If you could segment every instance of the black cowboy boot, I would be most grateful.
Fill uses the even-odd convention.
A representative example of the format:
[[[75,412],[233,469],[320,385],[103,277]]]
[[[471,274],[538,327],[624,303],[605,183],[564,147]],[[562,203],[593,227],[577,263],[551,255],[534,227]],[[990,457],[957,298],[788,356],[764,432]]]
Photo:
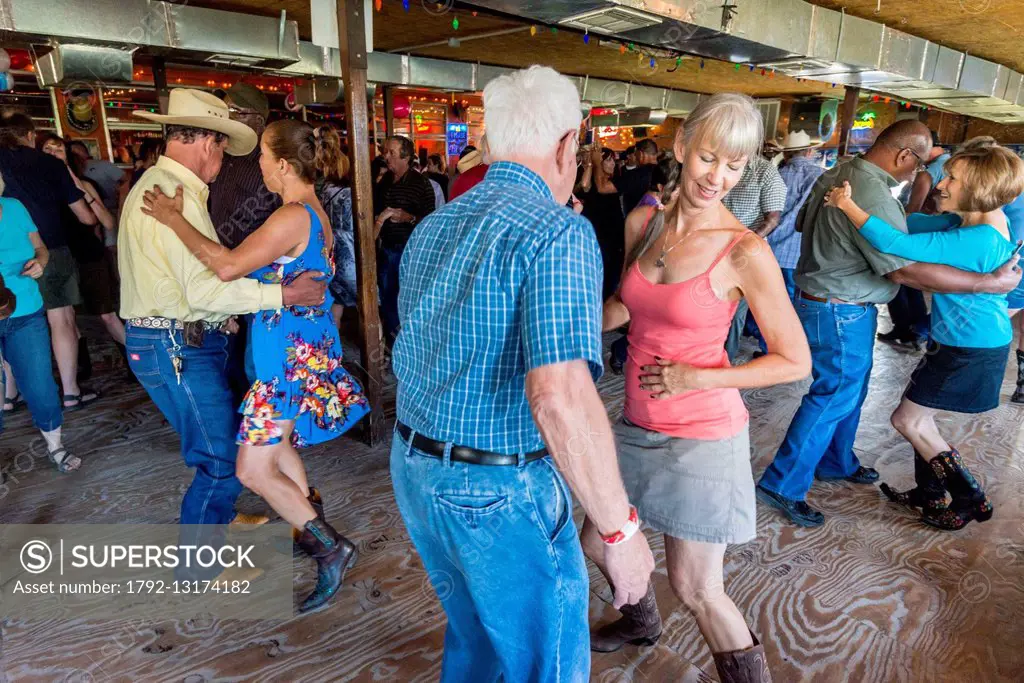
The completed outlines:
[[[315,588],[299,607],[299,613],[306,613],[324,606],[336,593],[341,587],[345,573],[356,562],[358,555],[355,545],[336,531],[333,527],[318,518],[308,521],[298,539],[298,545],[318,562],[318,578]]]
[[[993,511],[993,507],[980,485],[963,463],[958,451],[954,448],[950,451],[940,453],[929,462],[936,475],[953,497],[947,509],[932,512],[926,511],[922,518],[923,523],[945,530],[960,530],[972,520],[983,522],[991,518]]]
[[[591,650],[597,652],[616,652],[625,644],[653,646],[658,640],[662,632],[662,624],[655,596],[653,582],[649,586],[646,595],[635,605],[624,605],[620,610],[623,616],[618,620],[602,627],[591,633]]]
[[[880,486],[881,490],[889,500],[898,504],[913,508],[919,508],[924,512],[937,513],[947,508],[946,493],[942,483],[936,475],[927,461],[915,450],[914,454],[915,488],[902,492],[896,491],[883,482]]]
[[[326,521],[323,504],[320,492],[314,486],[309,486],[307,499],[314,510],[317,519],[326,523]],[[292,528],[292,535],[293,544],[292,551],[293,557],[298,557],[304,552],[299,543],[299,538],[301,533],[298,529]]]
[[[743,650],[721,653],[712,653],[721,683],[771,683],[772,679],[767,663],[764,649],[752,632],[751,634],[753,645],[749,648]]]
[[[1015,403],[1024,404],[1024,353],[1019,348],[1016,352],[1017,366],[1018,370],[1017,375],[1016,387],[1014,392],[1011,397],[1011,402]]]

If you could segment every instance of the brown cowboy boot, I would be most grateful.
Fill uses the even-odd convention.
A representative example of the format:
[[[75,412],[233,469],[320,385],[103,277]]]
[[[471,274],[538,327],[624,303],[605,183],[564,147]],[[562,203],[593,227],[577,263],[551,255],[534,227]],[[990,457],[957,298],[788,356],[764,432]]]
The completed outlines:
[[[591,650],[597,652],[616,652],[625,644],[640,645],[655,645],[662,632],[662,624],[655,596],[653,582],[649,584],[647,594],[635,605],[624,605],[620,610],[623,616],[618,620],[602,627],[591,633]]]
[[[772,679],[768,668],[764,649],[755,635],[751,632],[753,645],[749,648],[743,650],[713,654],[714,659],[721,683],[771,683]]]

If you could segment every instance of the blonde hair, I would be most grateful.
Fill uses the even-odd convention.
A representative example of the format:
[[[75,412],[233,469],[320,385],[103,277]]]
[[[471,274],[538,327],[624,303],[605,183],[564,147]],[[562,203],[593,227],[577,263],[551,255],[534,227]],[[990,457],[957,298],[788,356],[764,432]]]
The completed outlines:
[[[963,180],[958,209],[965,211],[989,212],[1000,208],[1010,203],[1024,192],[1024,162],[1014,153],[1002,146],[992,144],[985,146],[976,145],[957,152],[944,165],[945,173],[950,174],[954,164],[959,164],[958,177]]]
[[[676,131],[676,141],[682,141],[688,150],[706,143],[717,155],[730,159],[746,158],[748,163],[759,152],[763,142],[763,120],[753,99],[748,96],[736,93],[721,93],[702,99]],[[668,210],[659,208],[649,221],[645,232],[627,258],[627,266],[634,262],[658,240],[663,232]],[[673,159],[665,172],[666,179],[658,199],[662,206],[668,206],[678,187],[683,165]],[[671,210],[678,210],[678,203]]]

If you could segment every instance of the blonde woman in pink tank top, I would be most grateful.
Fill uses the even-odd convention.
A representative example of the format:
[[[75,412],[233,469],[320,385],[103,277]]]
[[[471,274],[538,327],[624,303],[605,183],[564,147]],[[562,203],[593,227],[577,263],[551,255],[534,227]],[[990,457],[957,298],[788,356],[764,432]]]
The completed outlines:
[[[747,627],[744,616],[724,592],[723,561],[727,543],[744,543],[755,538],[755,489],[751,470],[747,412],[738,390],[795,381],[808,375],[812,366],[808,344],[790,301],[778,264],[764,240],[742,226],[722,204],[722,199],[740,178],[748,160],[762,145],[762,120],[749,96],[722,94],[703,100],[677,132],[673,152],[679,164],[662,192],[661,207],[636,209],[626,221],[626,260],[619,291],[604,304],[604,330],[630,323],[624,419],[615,427],[620,468],[629,498],[648,528],[665,533],[666,569],[673,592],[694,614],[724,683],[771,680],[763,648]],[[613,652],[625,644],[650,644],[660,636],[661,624],[652,584],[640,603],[622,607],[623,618],[592,633],[592,650]],[[768,345],[768,354],[741,366],[731,366],[723,346],[739,299],[746,298]],[[588,556],[601,566],[602,540],[595,526],[586,520],[581,539]]]

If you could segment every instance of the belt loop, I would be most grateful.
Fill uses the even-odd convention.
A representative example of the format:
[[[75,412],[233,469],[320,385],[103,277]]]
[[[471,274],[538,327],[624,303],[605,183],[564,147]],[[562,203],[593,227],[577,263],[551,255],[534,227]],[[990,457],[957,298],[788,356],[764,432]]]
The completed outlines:
[[[443,455],[442,457],[444,467],[451,467],[451,453],[453,446],[453,442],[446,442]]]
[[[517,467],[520,468],[524,467],[526,464],[526,454],[524,451],[520,450],[517,455]]]

